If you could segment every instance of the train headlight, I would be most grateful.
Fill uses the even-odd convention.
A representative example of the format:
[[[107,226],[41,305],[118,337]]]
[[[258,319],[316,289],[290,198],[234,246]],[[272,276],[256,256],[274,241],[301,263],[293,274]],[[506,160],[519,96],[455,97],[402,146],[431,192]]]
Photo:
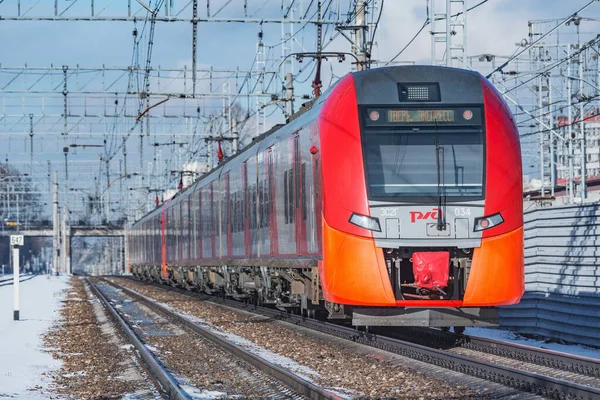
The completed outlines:
[[[360,227],[377,232],[381,232],[381,230],[378,218],[375,218],[354,213],[350,216],[349,222]]]
[[[485,230],[496,226],[504,222],[504,220],[500,213],[498,213],[493,215],[485,217],[476,218],[475,221],[474,231],[476,232]]]

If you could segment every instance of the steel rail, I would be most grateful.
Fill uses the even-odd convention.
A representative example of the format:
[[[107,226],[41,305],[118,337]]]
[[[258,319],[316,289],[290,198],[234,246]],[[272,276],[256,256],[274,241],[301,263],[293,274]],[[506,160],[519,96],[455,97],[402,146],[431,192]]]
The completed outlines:
[[[599,378],[600,376],[600,360],[574,355],[566,354],[546,349],[538,349],[530,346],[513,343],[505,342],[493,339],[463,335],[462,347],[472,349],[478,351],[510,358],[521,361],[571,372],[576,374]]]
[[[10,277],[12,278],[4,279],[0,280],[0,287],[5,286],[13,285],[14,281],[14,278]],[[24,282],[32,279],[36,277],[38,275],[27,275],[23,276],[20,276],[19,281],[20,282]]]
[[[311,399],[317,400],[326,399],[341,399],[340,397],[306,380],[301,377],[262,358],[234,344],[218,335],[151,299],[137,292],[109,280],[103,279],[104,281],[152,309],[153,309],[176,321],[189,330],[211,341],[227,351],[236,357],[247,362],[256,368],[289,387],[296,392]]]
[[[158,359],[148,350],[141,340],[125,320],[121,316],[112,305],[103,293],[87,278],[84,278],[95,295],[109,312],[117,323],[123,332],[139,353],[142,359],[150,371],[161,384],[164,391],[171,399],[182,400],[188,400],[193,399],[180,386],[179,384],[169,371],[168,372]]]
[[[287,313],[283,311],[257,306],[243,306],[241,302],[220,298],[215,302],[214,297],[181,289],[154,283],[145,282],[132,278],[130,279],[136,282],[186,295],[192,298],[206,300],[281,320],[329,334],[424,362],[500,384],[523,391],[551,398],[594,399],[600,399],[600,388],[588,386],[539,374],[477,360],[468,357],[389,337],[373,334],[352,328]],[[539,352],[545,355],[546,351],[540,348]],[[579,357],[567,357],[573,361]]]
[[[412,328],[406,327],[400,332],[393,332],[388,330],[378,331],[380,335],[388,336],[402,340],[412,341],[406,338],[411,336],[417,338],[420,343],[431,341],[442,346],[460,347],[519,361],[569,372],[580,375],[595,378],[600,378],[600,360],[591,358],[564,353],[500,340],[441,331],[428,328]]]

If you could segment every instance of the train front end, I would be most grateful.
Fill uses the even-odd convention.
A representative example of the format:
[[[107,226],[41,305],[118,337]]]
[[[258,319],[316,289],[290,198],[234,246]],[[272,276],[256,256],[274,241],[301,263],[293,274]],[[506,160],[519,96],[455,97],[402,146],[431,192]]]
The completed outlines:
[[[524,280],[521,154],[517,128],[506,105],[492,85],[476,72],[427,65],[376,69],[349,75],[340,82],[325,102],[319,122],[323,170],[323,259],[320,265],[323,292],[331,317],[351,316],[355,325],[471,326],[497,324],[497,306],[517,304],[524,292]]]

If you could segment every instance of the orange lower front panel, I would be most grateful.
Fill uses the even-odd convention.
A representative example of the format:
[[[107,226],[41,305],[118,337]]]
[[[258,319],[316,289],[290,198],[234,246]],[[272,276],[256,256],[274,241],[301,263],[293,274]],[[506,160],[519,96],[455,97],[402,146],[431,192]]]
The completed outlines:
[[[524,292],[524,261],[523,226],[506,234],[482,239],[481,247],[474,250],[473,259],[462,306],[472,307],[487,306],[497,306],[517,304],[520,300]]]
[[[467,285],[463,300],[395,300],[381,248],[376,247],[374,239],[344,233],[329,226],[323,219],[323,259],[319,263],[319,270],[324,297],[328,301],[341,304],[371,306],[428,307],[471,307],[509,305],[518,303],[524,291],[523,228],[495,237],[482,239],[481,247],[474,250],[474,254]]]
[[[382,250],[376,247],[373,239],[344,233],[329,226],[322,217],[323,225],[323,259],[319,263],[319,269],[323,293],[326,300],[336,303],[343,304],[375,306],[395,306],[396,302],[388,275]]]

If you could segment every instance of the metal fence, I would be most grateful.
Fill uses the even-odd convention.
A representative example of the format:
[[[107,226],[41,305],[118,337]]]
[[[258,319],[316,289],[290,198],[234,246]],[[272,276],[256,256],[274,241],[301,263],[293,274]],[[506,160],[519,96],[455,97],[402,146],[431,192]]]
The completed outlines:
[[[596,346],[600,345],[600,204],[595,203],[586,205],[542,208],[525,213],[525,294],[519,305],[500,309],[501,326],[514,328],[519,332],[543,335],[572,342]]]

